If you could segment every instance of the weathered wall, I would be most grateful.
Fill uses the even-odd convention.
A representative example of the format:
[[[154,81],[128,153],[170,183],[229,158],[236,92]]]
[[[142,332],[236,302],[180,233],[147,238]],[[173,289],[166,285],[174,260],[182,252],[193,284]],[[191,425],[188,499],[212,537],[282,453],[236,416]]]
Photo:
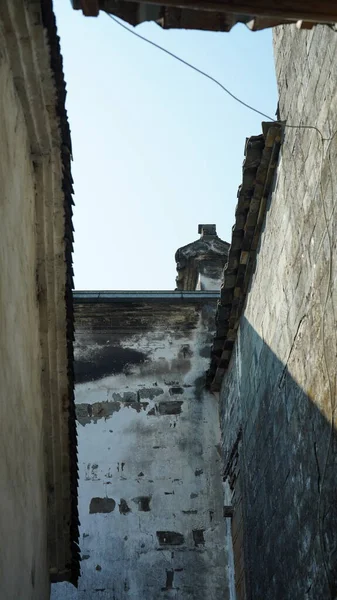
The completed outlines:
[[[227,563],[223,512],[222,467],[219,452],[220,432],[217,400],[204,387],[204,374],[207,366],[214,319],[215,300],[181,300],[177,292],[175,300],[138,301],[136,296],[132,302],[78,304],[76,310],[76,397],[79,447],[82,574],[77,591],[66,584],[52,586],[53,599],[155,600],[173,598],[218,600],[227,598]]]
[[[336,434],[335,430],[337,273],[336,252],[336,196],[337,121],[337,35],[327,27],[317,26],[310,32],[298,31],[293,25],[276,29],[274,36],[276,65],[280,96],[280,117],[290,125],[300,124],[319,127],[324,138],[331,138],[322,144],[320,136],[314,129],[285,129],[274,191],[270,200],[250,292],[229,368],[221,389],[221,403],[225,473],[232,488],[235,526],[233,533],[236,568],[246,574],[243,587],[238,580],[238,599],[264,600],[337,598]]]
[[[3,542],[0,559],[0,597],[9,600],[16,598],[44,600],[49,597],[49,578],[76,581],[77,569],[76,445],[72,370],[72,272],[71,261],[72,239],[71,217],[72,211],[70,160],[71,148],[66,112],[64,107],[65,93],[61,58],[51,0],[3,0],[0,4],[0,135],[1,140],[0,179],[0,270],[1,368],[0,384],[1,394],[2,449],[0,458],[1,500],[0,535]]]
[[[0,553],[0,597],[5,599],[40,600],[49,598],[49,579],[47,555],[46,497],[42,427],[43,423],[42,407],[40,342],[39,337],[39,318],[36,293],[35,181],[27,131],[23,110],[16,92],[6,50],[6,42],[0,28],[0,129],[1,133],[0,164],[0,255],[1,275],[0,298],[1,343],[0,348],[1,376],[0,387],[1,391],[0,414],[1,427],[0,476],[1,485],[0,506],[0,537],[2,541]]]

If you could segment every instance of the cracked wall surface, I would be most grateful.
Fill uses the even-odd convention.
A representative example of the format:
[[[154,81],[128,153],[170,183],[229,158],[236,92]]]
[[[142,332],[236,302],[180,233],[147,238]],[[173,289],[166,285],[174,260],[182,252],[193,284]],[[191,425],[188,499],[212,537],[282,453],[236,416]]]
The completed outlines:
[[[171,599],[216,600],[228,598],[226,535],[223,513],[222,466],[220,454],[220,432],[218,402],[205,388],[205,377],[213,331],[216,300],[193,300],[170,303],[166,301],[141,302],[136,298],[132,303],[76,304],[75,373],[78,381],[76,388],[80,473],[79,500],[82,564],[78,591],[66,584],[52,585],[52,600],[91,600],[95,598],[122,600],[148,600]]]
[[[277,28],[274,35],[276,66],[280,96],[280,118],[290,124],[312,125],[319,127],[325,140],[313,129],[285,128],[274,189],[269,203],[250,291],[229,367],[222,384],[221,397],[222,444],[225,458],[225,475],[232,494],[234,558],[236,565],[237,599],[276,600],[287,598],[294,600],[337,598],[337,514],[335,401],[336,397],[336,310],[337,306],[336,215],[337,181],[335,168],[337,151],[337,83],[337,36],[328,27],[319,26],[307,33],[290,26]]]

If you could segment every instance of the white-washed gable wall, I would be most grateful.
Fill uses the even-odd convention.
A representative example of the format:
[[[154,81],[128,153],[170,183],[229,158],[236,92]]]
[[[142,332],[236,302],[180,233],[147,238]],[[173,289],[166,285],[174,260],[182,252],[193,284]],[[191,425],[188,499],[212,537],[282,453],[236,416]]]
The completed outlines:
[[[204,389],[204,375],[208,365],[215,305],[199,303],[190,305],[141,307],[113,309],[113,315],[107,308],[103,319],[92,312],[90,317],[83,306],[77,316],[76,365],[78,384],[76,388],[80,474],[79,505],[81,529],[82,574],[78,591],[66,584],[53,585],[53,599],[73,599],[100,598],[120,600],[152,600],[178,598],[198,600],[226,598],[227,590],[221,459],[219,453],[220,432],[217,399]]]

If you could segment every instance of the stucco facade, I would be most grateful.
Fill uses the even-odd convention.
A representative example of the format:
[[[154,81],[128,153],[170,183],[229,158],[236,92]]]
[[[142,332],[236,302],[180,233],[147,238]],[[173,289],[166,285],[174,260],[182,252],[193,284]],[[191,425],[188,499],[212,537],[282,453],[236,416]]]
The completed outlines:
[[[80,504],[82,571],[78,591],[71,589],[68,598],[117,598],[121,600],[156,600],[160,598],[226,599],[226,563],[221,460],[219,453],[220,432],[217,401],[204,387],[204,375],[207,365],[217,295],[170,293],[168,299],[164,293],[145,299],[130,292],[128,297],[118,298],[118,293],[107,303],[85,304],[76,295],[76,406],[78,426],[80,480],[79,494]],[[64,584],[53,598],[67,598]]]
[[[3,367],[1,382],[1,422],[6,424],[8,436],[1,435],[1,515],[0,523],[1,539],[7,542],[2,544],[0,578],[3,598],[48,598],[49,580],[47,553],[47,530],[45,464],[43,441],[43,404],[40,369],[41,357],[39,338],[39,317],[36,293],[35,180],[24,113],[15,89],[3,32],[0,41],[2,56],[0,64],[0,112],[1,148],[0,173],[1,201],[1,255],[0,319],[2,324],[1,343],[1,363]]]
[[[276,64],[280,98],[279,106],[280,118],[293,127],[284,127],[276,175],[268,195],[265,218],[247,299],[229,355],[219,359],[221,385],[220,396],[224,476],[233,510],[233,536],[237,599],[266,600],[335,599],[337,594],[336,566],[337,530],[336,478],[337,456],[335,413],[336,389],[336,182],[335,167],[337,147],[336,61],[337,37],[328,27],[319,26],[310,32],[300,32],[293,26],[276,29],[274,36]]]
[[[65,215],[66,205],[64,178],[66,174],[61,147],[66,141],[62,135],[56,74],[52,67],[52,54],[58,51],[52,47],[52,39],[56,34],[53,23],[46,25],[52,15],[50,2],[2,1],[0,7],[0,129],[1,134],[0,185],[0,259],[1,281],[0,289],[1,353],[1,451],[0,455],[1,505],[0,530],[2,545],[0,553],[0,596],[5,599],[42,600],[49,598],[50,573],[61,579],[70,579],[74,575],[72,541],[76,542],[76,522],[73,530],[72,506],[77,502],[71,488],[70,415],[72,398],[71,345],[66,297],[71,304],[71,280],[65,240],[70,221]]]

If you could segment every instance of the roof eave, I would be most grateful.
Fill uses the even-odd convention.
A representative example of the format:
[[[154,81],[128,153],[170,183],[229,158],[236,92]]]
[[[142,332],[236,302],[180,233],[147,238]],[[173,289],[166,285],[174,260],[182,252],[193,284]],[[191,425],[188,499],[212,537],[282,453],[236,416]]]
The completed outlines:
[[[222,31],[230,31],[235,24],[242,22],[254,31],[289,23],[296,23],[299,28],[311,29],[316,23],[337,23],[337,9],[330,0],[323,0],[319,3],[315,0],[295,0],[286,6],[267,0],[238,0],[234,2],[229,0],[149,0],[136,2],[132,0],[72,0],[73,9],[81,10],[85,16],[98,17],[100,10],[119,17],[133,25],[138,24],[145,20],[155,21],[164,28],[177,28]],[[154,5],[161,14],[161,18],[145,15],[147,10],[151,11]],[[134,17],[130,19],[130,10]]]
[[[232,240],[227,263],[224,272],[224,281],[221,289],[216,316],[216,331],[211,352],[211,364],[207,376],[208,387],[215,392],[219,392],[223,378],[228,368],[245,304],[255,266],[262,227],[264,221],[268,199],[271,192],[277,166],[282,133],[282,124],[272,123],[263,123],[263,134],[246,139],[245,154],[245,160],[243,166],[243,179],[238,191],[238,202],[235,215],[236,219],[233,229]]]
[[[64,385],[64,393],[59,399],[59,409],[64,422],[60,444],[64,445],[64,454],[68,456],[67,463],[63,465],[63,472],[58,475],[66,479],[64,485],[69,486],[69,504],[65,505],[63,500],[58,517],[60,523],[59,527],[63,526],[65,551],[60,553],[50,552],[50,575],[51,581],[68,581],[77,586],[80,569],[78,498],[78,489],[77,439],[74,394],[74,360],[73,351],[74,329],[73,300],[72,294],[73,286],[73,272],[72,263],[73,241],[72,209],[73,203],[73,182],[71,172],[71,164],[72,154],[70,130],[65,106],[66,88],[63,71],[63,63],[52,0],[40,0],[42,22],[46,35],[47,46],[49,47],[49,56],[50,74],[54,84],[55,96],[55,116],[58,121],[60,140],[59,154],[62,166],[62,178],[60,182],[63,195],[64,225],[64,285],[58,291],[64,295],[58,300],[65,305],[64,341],[66,345],[65,358],[66,363],[65,370],[67,379]],[[60,539],[54,538],[55,545],[62,543]],[[56,557],[60,556],[70,557],[61,561]]]

